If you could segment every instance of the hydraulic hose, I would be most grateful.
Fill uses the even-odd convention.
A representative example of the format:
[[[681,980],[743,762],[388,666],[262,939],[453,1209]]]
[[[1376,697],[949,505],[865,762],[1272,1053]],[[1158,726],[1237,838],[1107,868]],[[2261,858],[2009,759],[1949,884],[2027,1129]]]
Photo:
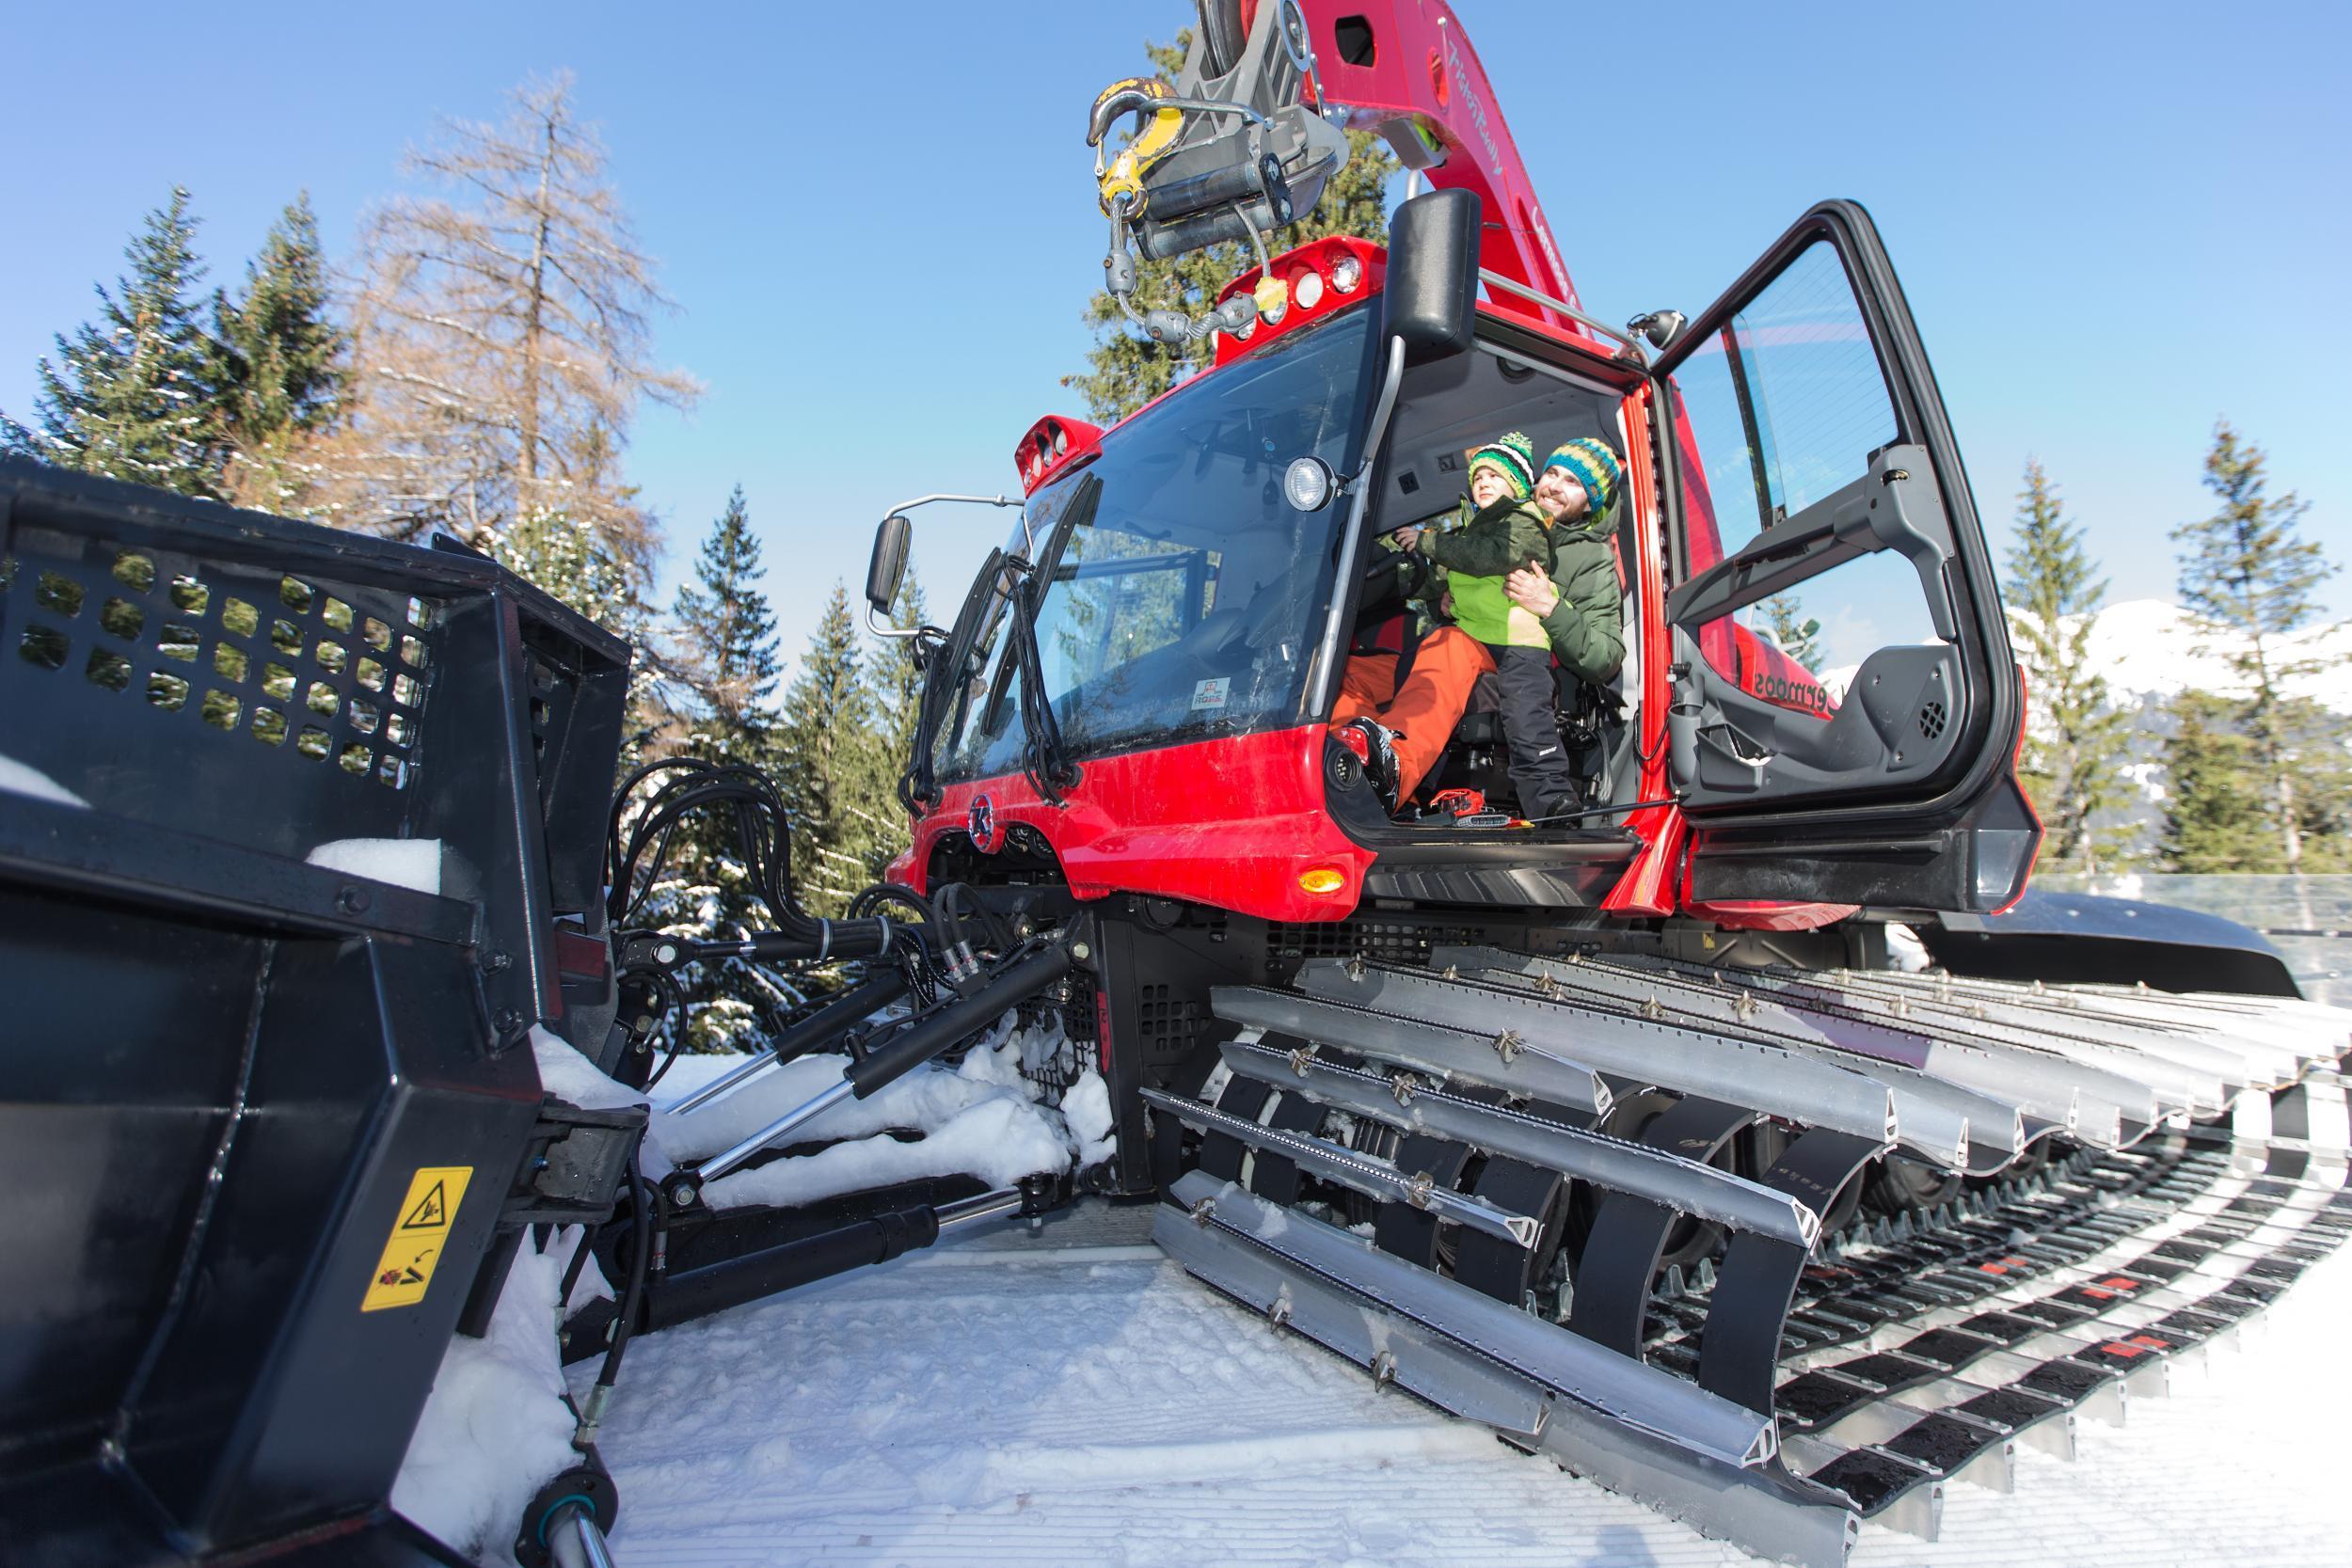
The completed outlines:
[[[628,1279],[612,1330],[612,1337],[599,1373],[584,1402],[573,1438],[574,1448],[585,1451],[593,1446],[620,1369],[634,1323],[643,1306],[653,1244],[653,1209],[661,1199],[643,1179],[642,1136],[631,1147],[629,1160],[632,1253]]]

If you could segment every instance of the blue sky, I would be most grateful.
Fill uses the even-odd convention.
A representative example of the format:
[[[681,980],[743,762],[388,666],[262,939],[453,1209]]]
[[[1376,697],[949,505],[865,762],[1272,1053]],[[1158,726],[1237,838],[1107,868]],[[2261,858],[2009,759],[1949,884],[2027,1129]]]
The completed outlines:
[[[699,411],[642,420],[628,467],[669,525],[671,581],[735,483],[747,487],[788,647],[797,648],[835,578],[861,579],[873,520],[894,500],[932,489],[1011,489],[1010,446],[1038,414],[1084,411],[1057,378],[1081,365],[1103,242],[1081,127],[1094,93],[1191,16],[1185,0],[1111,5],[630,8],[510,2],[492,6],[19,8],[8,26],[12,83],[0,101],[0,210],[12,217],[0,291],[0,409],[29,413],[34,359],[92,309],[91,282],[117,274],[123,239],[176,182],[192,189],[215,281],[232,281],[280,204],[309,187],[330,246],[345,252],[366,206],[398,187],[400,150],[432,135],[436,116],[489,119],[526,74],[572,69],[585,115],[601,123],[621,191],[682,312],[659,325],[660,356],[708,384]],[[2123,598],[2171,595],[2170,525],[2206,510],[2197,467],[2218,414],[2268,448],[2277,483],[2312,501],[2306,531],[2352,561],[2352,337],[2341,293],[2352,247],[2352,102],[2341,76],[2352,28],[2341,8],[2316,5],[1860,7],[1650,4],[1583,9],[1520,0],[1458,0],[1586,305],[1610,320],[1664,305],[1695,313],[1814,199],[1848,195],[1872,209],[1928,342],[1988,522],[2004,534],[2026,457],[2044,462]],[[1005,515],[938,508],[918,515],[916,564],[944,612]],[[2337,578],[2328,598],[2352,611],[2352,584]]]

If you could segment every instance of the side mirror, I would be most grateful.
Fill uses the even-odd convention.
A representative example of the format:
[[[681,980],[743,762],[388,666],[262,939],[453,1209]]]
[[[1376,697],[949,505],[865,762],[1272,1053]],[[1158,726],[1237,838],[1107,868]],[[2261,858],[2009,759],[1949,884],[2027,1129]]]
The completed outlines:
[[[1404,340],[1407,363],[1422,363],[1465,352],[1471,346],[1481,245],[1481,204],[1475,193],[1460,188],[1425,193],[1402,203],[1391,219],[1385,288],[1386,333]]]
[[[886,617],[892,610],[906,567],[911,545],[912,522],[904,514],[892,514],[878,524],[865,594],[873,610]]]

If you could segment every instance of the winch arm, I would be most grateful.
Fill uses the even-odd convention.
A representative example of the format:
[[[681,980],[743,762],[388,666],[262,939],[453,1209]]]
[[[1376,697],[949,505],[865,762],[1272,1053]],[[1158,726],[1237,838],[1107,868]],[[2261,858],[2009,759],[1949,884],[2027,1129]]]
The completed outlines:
[[[1566,332],[1586,333],[1571,313],[1582,308],[1486,73],[1460,21],[1438,0],[1201,0],[1201,21],[1173,88],[1151,78],[1128,78],[1104,89],[1089,119],[1101,201],[1111,224],[1105,282],[1122,309],[1156,341],[1175,344],[1244,325],[1252,302],[1241,294],[1197,321],[1171,310],[1138,311],[1132,303],[1138,258],[1162,259],[1221,243],[1248,240],[1263,252],[1266,233],[1309,215],[1347,156],[1343,130],[1376,134],[1433,187],[1473,190],[1485,212],[1481,267],[1568,308],[1568,311],[1497,289],[1493,305]],[[1130,113],[1138,118],[1136,135],[1114,154],[1106,147],[1111,126]]]

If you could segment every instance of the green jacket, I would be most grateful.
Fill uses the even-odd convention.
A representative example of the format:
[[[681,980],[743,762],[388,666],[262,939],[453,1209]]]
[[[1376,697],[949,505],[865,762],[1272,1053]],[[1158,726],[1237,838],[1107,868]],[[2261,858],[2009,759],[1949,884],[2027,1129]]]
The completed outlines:
[[[1623,594],[1616,572],[1616,552],[1611,541],[1617,529],[1617,509],[1613,506],[1597,517],[1588,515],[1553,528],[1554,563],[1549,572],[1561,594],[1559,605],[1541,621],[1552,651],[1563,666],[1581,680],[1599,684],[1616,675],[1624,664]]]
[[[1552,531],[1533,503],[1502,499],[1476,510],[1465,496],[1449,530],[1424,530],[1417,547],[1446,571],[1445,585],[1454,594],[1454,619],[1470,637],[1488,645],[1545,646],[1549,639],[1538,618],[1510,602],[1502,589],[1506,574],[1533,562],[1550,572],[1554,563]]]
[[[1491,645],[1549,646],[1564,667],[1580,679],[1598,683],[1616,675],[1624,661],[1623,603],[1611,540],[1617,527],[1616,508],[1551,528],[1533,504],[1500,501],[1474,515],[1466,498],[1457,513],[1457,526],[1448,532],[1424,531],[1418,546],[1447,571],[1442,586],[1454,592],[1455,619],[1471,637]],[[1531,561],[1543,566],[1561,593],[1558,606],[1540,620],[1509,601],[1502,586],[1508,572]]]

